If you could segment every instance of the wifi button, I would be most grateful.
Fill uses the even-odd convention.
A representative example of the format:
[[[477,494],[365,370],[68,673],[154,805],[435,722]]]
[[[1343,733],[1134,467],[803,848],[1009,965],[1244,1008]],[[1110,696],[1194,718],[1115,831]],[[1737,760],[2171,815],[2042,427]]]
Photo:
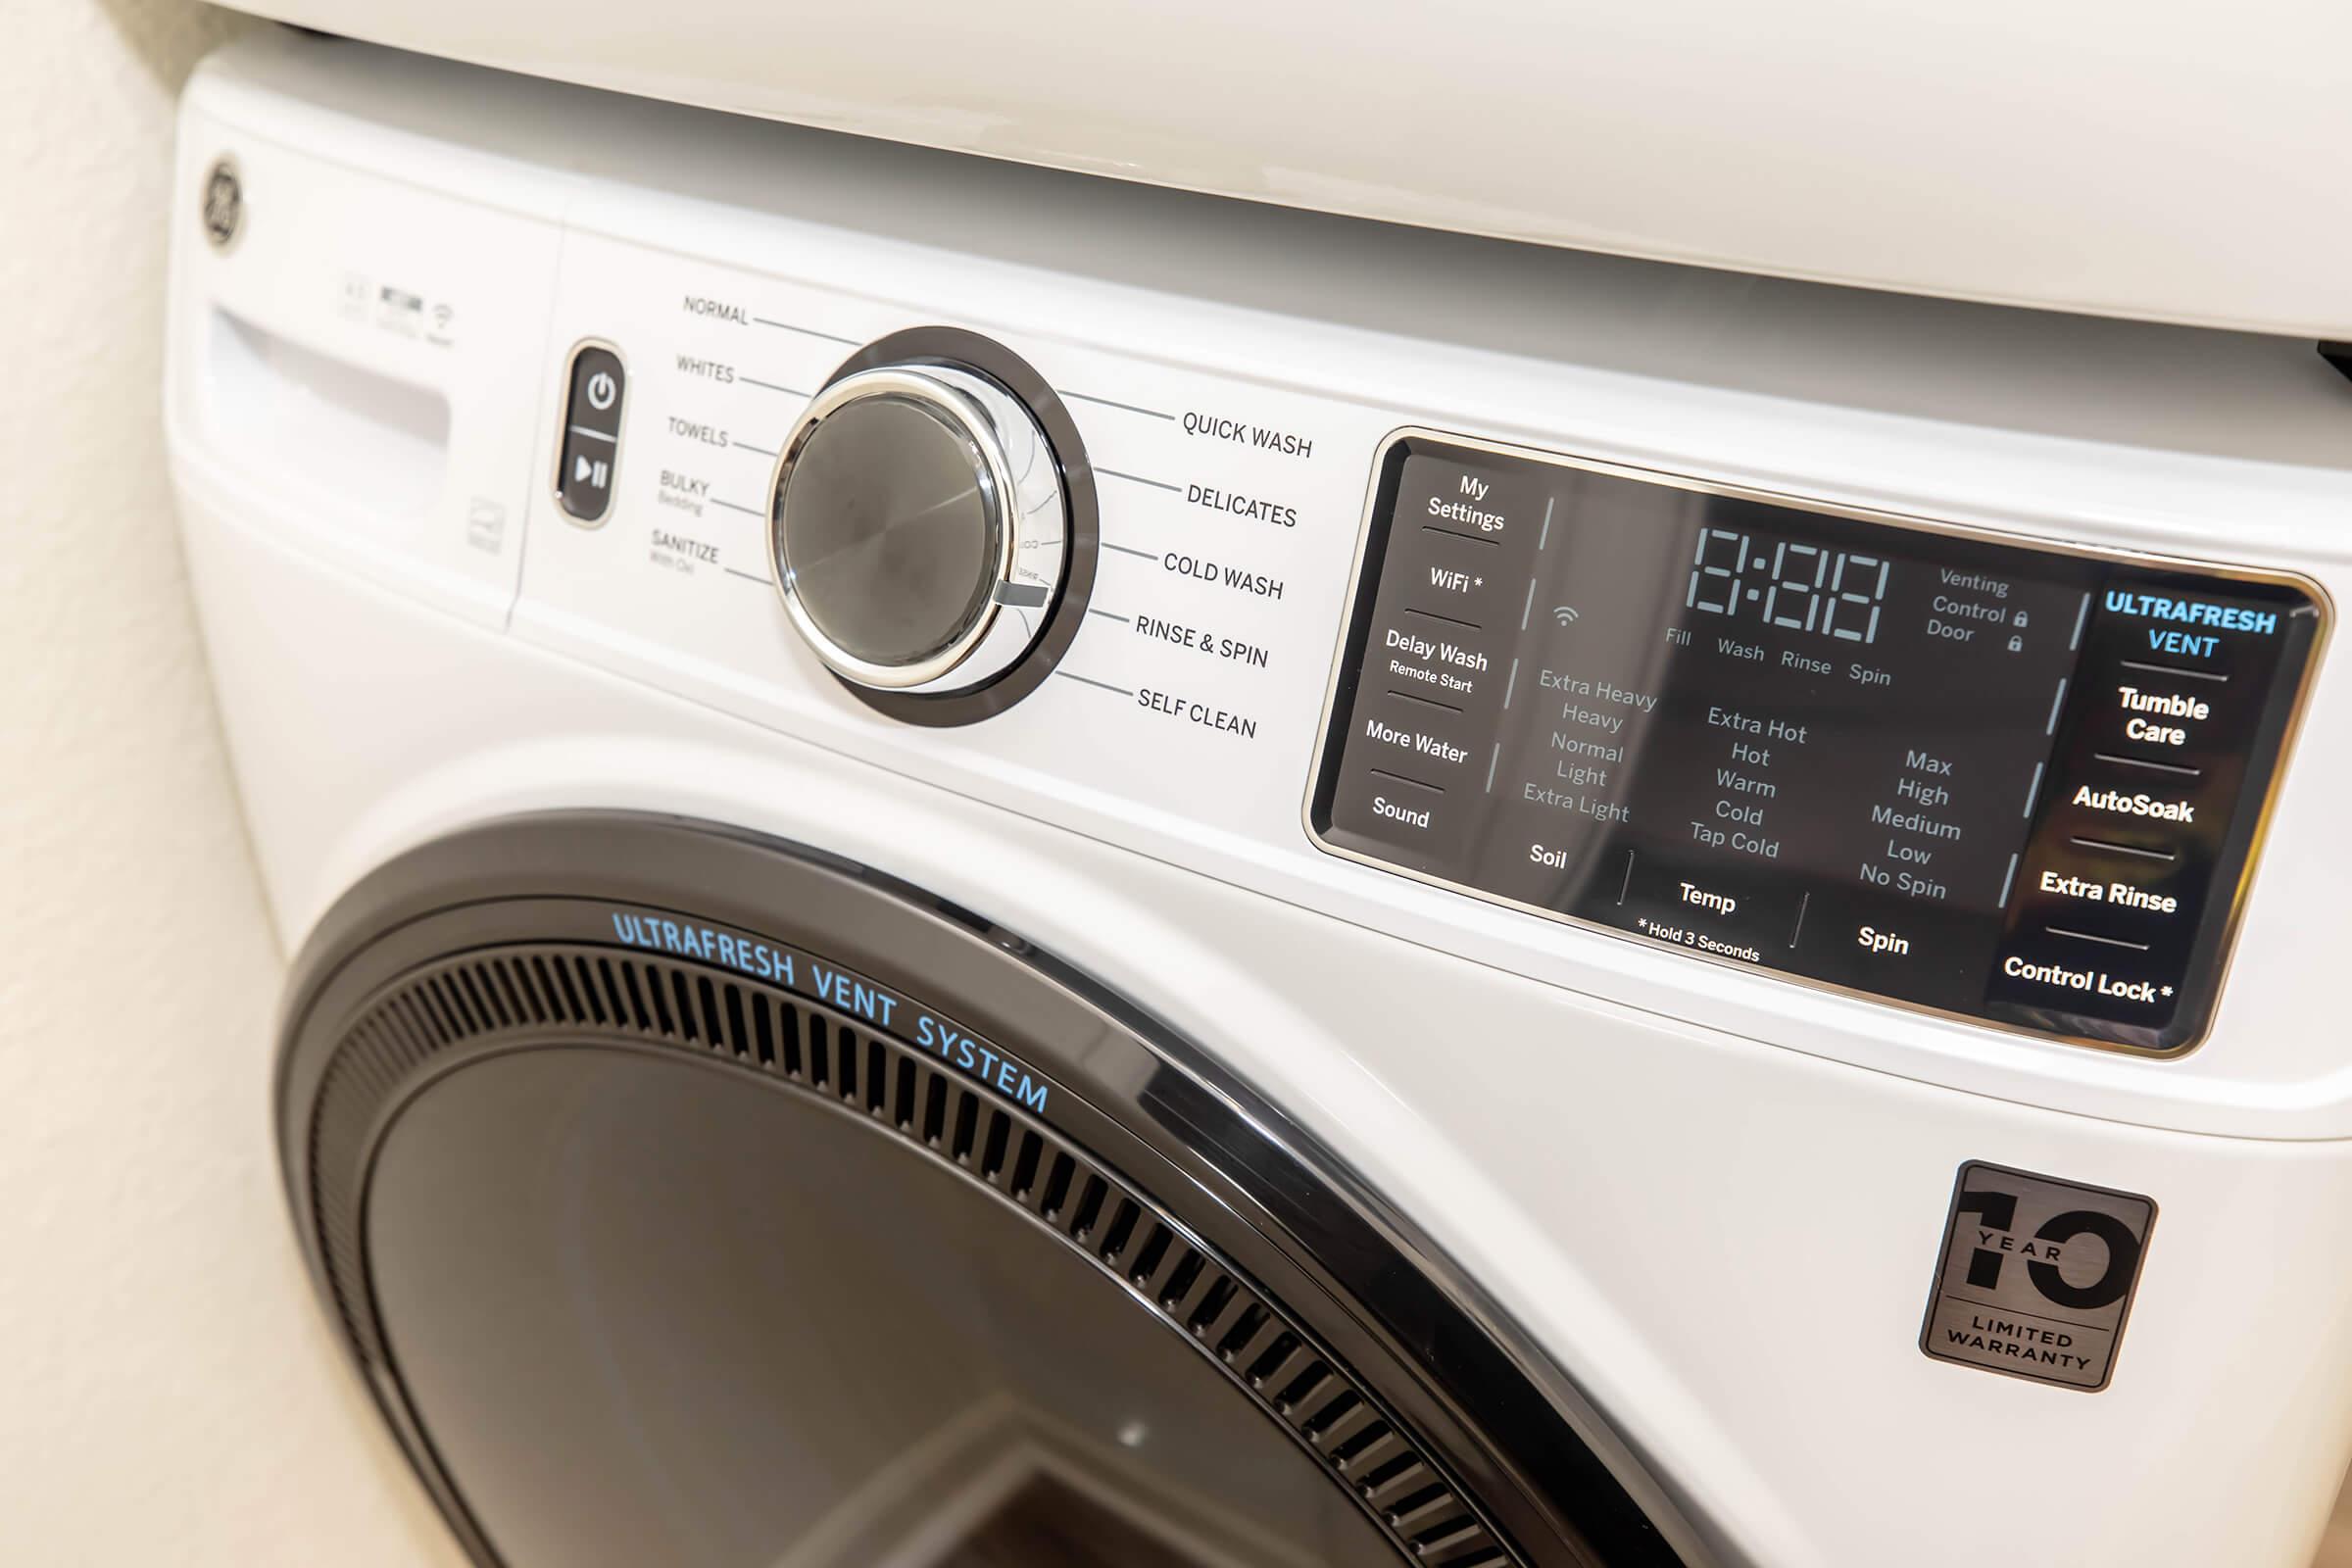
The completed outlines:
[[[1383,578],[1399,583],[1405,594],[1403,602],[1418,612],[1441,616],[1462,628],[1484,630],[1515,628],[1528,581],[1525,568],[1516,568],[1499,547],[1431,528],[1423,528],[1393,539]]]

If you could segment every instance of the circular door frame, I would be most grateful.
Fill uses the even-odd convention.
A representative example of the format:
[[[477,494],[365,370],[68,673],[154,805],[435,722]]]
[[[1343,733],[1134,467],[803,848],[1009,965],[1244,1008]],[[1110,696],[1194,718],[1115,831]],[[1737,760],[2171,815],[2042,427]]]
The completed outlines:
[[[487,1054],[580,1044],[586,1030],[601,1044],[680,1053],[828,1099],[952,1162],[1079,1250],[1200,1350],[1348,1491],[1406,1560],[1449,1568],[1682,1561],[1598,1448],[1630,1468],[1625,1448],[1573,1386],[1460,1270],[1303,1130],[1165,1025],[1004,929],[918,889],[820,851],[683,818],[583,810],[507,818],[422,845],[372,872],[335,904],[295,961],[281,1027],[275,1112],[289,1201],[314,1282],[385,1416],[441,1509],[477,1561],[497,1562],[406,1396],[377,1318],[362,1237],[373,1154],[399,1109],[424,1086]],[[956,1101],[945,1127],[878,1087],[762,1048],[711,999],[750,992],[824,1013],[893,1063],[911,1057]],[[514,956],[564,952],[684,984],[675,1004],[599,1009],[587,982],[532,985]],[[905,1004],[906,1034],[830,1007],[808,992],[812,959]],[[982,1078],[917,1044],[914,1017],[953,1027],[1019,1076]],[[1049,1203],[1038,1173],[1064,1153],[1103,1186],[1097,1202]],[[791,990],[766,984],[786,954],[800,956]],[[1296,1399],[1301,1370],[1325,1375]],[[1654,1481],[1629,1477],[1658,1506]]]

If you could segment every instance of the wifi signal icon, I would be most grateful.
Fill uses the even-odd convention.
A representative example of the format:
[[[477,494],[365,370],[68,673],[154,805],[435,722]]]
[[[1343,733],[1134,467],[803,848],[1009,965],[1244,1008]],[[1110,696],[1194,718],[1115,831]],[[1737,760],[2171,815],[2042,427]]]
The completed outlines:
[[[1579,612],[1574,607],[1563,605],[1553,608],[1551,614],[1556,624],[1564,627],[1579,619]]]

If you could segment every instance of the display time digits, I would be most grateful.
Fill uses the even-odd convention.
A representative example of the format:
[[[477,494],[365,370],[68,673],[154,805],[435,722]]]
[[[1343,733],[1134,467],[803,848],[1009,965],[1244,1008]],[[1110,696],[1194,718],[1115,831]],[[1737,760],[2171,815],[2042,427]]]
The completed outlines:
[[[1751,534],[1721,527],[1706,527],[1699,533],[1685,608],[1706,612],[1737,616],[1743,602],[1756,607],[1762,620],[1771,626],[1823,634],[1838,640],[1867,644],[1875,641],[1891,567],[1886,559],[1785,540],[1772,541],[1769,563]]]

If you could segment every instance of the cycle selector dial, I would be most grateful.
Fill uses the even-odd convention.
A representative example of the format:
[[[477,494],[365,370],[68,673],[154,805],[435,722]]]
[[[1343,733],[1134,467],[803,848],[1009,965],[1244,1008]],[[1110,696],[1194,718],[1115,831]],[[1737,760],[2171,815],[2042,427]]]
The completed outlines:
[[[945,695],[981,687],[1020,662],[1043,631],[1063,578],[1070,528],[1060,469],[1045,433],[1019,399],[986,374],[953,364],[909,363],[880,366],[841,377],[813,398],[781,449],[769,496],[769,542],[775,579],[791,621],[821,661],[844,680],[873,690]]]

